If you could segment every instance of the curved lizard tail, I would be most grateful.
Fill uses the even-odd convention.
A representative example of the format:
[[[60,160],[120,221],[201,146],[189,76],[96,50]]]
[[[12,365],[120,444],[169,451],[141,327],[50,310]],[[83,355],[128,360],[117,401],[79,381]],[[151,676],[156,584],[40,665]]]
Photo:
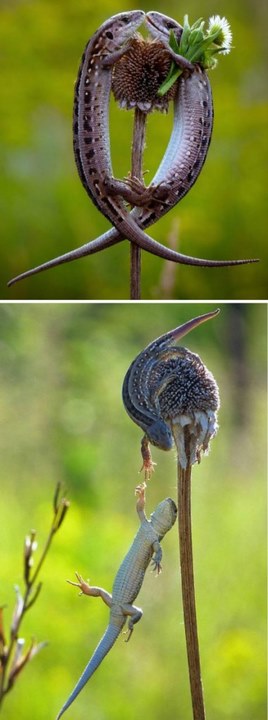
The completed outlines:
[[[11,279],[7,284],[8,287],[26,278],[52,268],[78,259],[98,252],[115,244],[124,239],[123,237],[120,237],[118,231],[113,228],[102,235],[98,238],[87,243],[64,254],[43,263],[31,269],[26,271]]]
[[[61,709],[57,716],[56,720],[58,720],[73,702],[100,664],[115,642],[120,633],[124,623],[123,622],[121,628],[110,623],[94,652],[90,660],[71,694]]]
[[[120,236],[119,231],[112,230],[104,234],[95,240],[89,242],[80,247],[43,263],[42,264],[20,274],[8,281],[7,286],[10,287],[16,283],[31,276],[42,272],[54,267],[94,254],[119,242],[124,240],[124,234]],[[152,239],[144,234],[145,240],[133,236],[133,241],[144,250],[164,259],[184,265],[187,265],[207,268],[212,267],[223,267],[244,265],[259,262],[259,258],[235,260],[208,260],[185,255],[177,252]]]

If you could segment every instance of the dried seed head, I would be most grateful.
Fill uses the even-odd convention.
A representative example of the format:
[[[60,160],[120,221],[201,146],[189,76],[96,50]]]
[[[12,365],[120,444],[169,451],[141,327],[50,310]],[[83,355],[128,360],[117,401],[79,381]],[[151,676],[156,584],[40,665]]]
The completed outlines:
[[[172,353],[167,354],[166,362],[163,354],[156,366],[154,371],[161,379],[155,390],[155,399],[158,403],[161,417],[170,425],[177,446],[179,462],[184,469],[189,461],[192,464],[200,461],[201,451],[207,452],[210,440],[217,432],[217,414],[220,404],[218,387],[214,378],[198,356],[185,348],[172,348]],[[151,381],[154,382],[152,373]]]
[[[151,380],[154,384],[154,374],[161,378],[161,382],[158,385],[157,394],[162,418],[167,419],[172,419],[178,415],[187,413],[191,414],[196,411],[218,410],[219,404],[219,397],[217,385],[213,376],[205,366],[198,355],[191,352],[188,349],[182,348],[173,348],[167,352],[167,360],[162,356],[153,371],[151,376]]]
[[[157,91],[166,78],[171,64],[170,56],[162,42],[157,40],[144,39],[138,35],[129,42],[129,51],[115,64],[113,73],[112,88],[115,98],[119,102],[120,106],[129,109],[136,107],[146,113],[156,110],[167,112],[169,103],[175,96],[177,87],[177,83],[174,84],[168,93],[161,97],[157,95]]]

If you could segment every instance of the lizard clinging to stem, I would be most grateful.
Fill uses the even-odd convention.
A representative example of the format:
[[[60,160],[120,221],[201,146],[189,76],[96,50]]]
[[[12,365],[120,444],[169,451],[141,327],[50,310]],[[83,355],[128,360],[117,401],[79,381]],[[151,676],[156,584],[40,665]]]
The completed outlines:
[[[142,248],[165,259],[183,264],[210,267],[218,267],[251,263],[257,260],[207,260],[184,255],[162,245],[145,234],[143,230],[159,219],[178,202],[190,189],[201,171],[209,146],[213,121],[212,97],[208,78],[198,65],[193,65],[183,57],[174,53],[168,43],[171,28],[178,39],[182,31],[181,25],[161,13],[148,13],[146,20],[150,34],[163,42],[163,47],[184,71],[177,84],[177,91],[174,102],[174,127],[163,160],[150,186],[146,188],[136,180],[120,181],[113,177],[110,152],[109,121],[109,100],[112,82],[112,68],[129,51],[125,42],[143,22],[145,15],[141,10],[116,15],[105,22],[87,44],[80,68],[76,86],[74,110],[74,152],[80,179],[88,194],[101,211],[113,224],[114,228],[95,240],[20,274],[8,282],[9,286],[27,277],[48,269],[97,252],[127,238]],[[128,214],[124,200],[137,207]]]
[[[110,609],[110,619],[109,624],[102,638],[74,689],[57,716],[58,720],[72,703],[96,670],[117,639],[129,616],[128,627],[128,640],[132,633],[134,625],[142,618],[142,610],[133,604],[141,588],[146,570],[151,562],[158,575],[161,570],[162,552],[160,542],[164,536],[171,528],[175,522],[177,515],[177,508],[172,498],[167,498],[160,503],[148,519],[145,513],[145,484],[141,484],[136,488],[137,502],[136,507],[140,522],[140,526],[135,538],[118,571],[113,584],[112,595],[102,588],[90,585],[76,572],[78,583],[68,581],[73,585],[79,588],[82,594],[101,598]]]
[[[196,327],[219,314],[218,309],[199,316],[168,332],[154,340],[134,359],[127,372],[123,381],[122,396],[125,408],[130,417],[146,433],[141,442],[141,449],[146,479],[150,476],[154,468],[149,447],[149,443],[163,450],[167,451],[171,449],[174,442],[170,424],[161,410],[160,403],[161,395],[167,386],[180,371],[177,367],[179,358],[184,362],[188,352],[185,348],[173,346],[178,341]],[[184,399],[183,385],[181,391],[181,404]],[[198,355],[191,354],[198,362]]]

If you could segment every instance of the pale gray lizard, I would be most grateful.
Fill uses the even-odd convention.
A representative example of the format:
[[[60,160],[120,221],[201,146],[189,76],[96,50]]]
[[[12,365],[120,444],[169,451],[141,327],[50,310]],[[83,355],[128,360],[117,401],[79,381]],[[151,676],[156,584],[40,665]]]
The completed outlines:
[[[132,633],[134,625],[142,618],[142,610],[133,604],[141,588],[146,570],[151,560],[153,566],[158,574],[161,570],[162,551],[159,543],[164,536],[171,528],[176,520],[177,510],[175,503],[171,498],[164,499],[157,507],[148,520],[145,513],[145,484],[136,487],[138,498],[136,507],[141,524],[132,544],[119,569],[115,578],[111,594],[99,587],[91,586],[76,573],[78,581],[69,583],[80,588],[82,594],[101,598],[110,607],[110,620],[107,629],[73,691],[65,703],[57,716],[58,720],[75,699],[102,661],[111,648],[124,627],[128,616],[130,617],[128,624],[128,640]]]
[[[154,241],[137,228],[147,227],[158,220],[186,194],[197,179],[205,160],[210,141],[213,121],[213,109],[210,85],[206,75],[199,66],[188,64],[193,70],[181,75],[174,104],[174,127],[163,159],[150,187],[145,188],[136,183],[117,181],[112,175],[108,121],[108,105],[111,83],[111,69],[107,67],[127,51],[127,47],[117,48],[133,29],[135,22],[140,24],[143,18],[137,19],[135,12],[114,16],[101,27],[89,42],[82,60],[75,93],[74,128],[74,150],[80,178],[90,196],[100,209],[116,226],[99,238],[23,273],[12,279],[8,285],[49,268],[95,253],[120,241],[127,237],[145,249],[167,259],[184,264],[212,267],[249,263],[257,260],[214,261],[189,257],[171,250]],[[174,60],[174,54],[167,44],[171,27],[179,40],[182,29],[180,25],[170,18],[159,13],[150,12],[147,16],[147,22],[150,33],[162,41]],[[143,209],[136,208],[128,215],[120,196],[133,203],[147,206]],[[185,68],[186,60],[176,55],[176,62]],[[124,17],[128,19],[128,27],[122,27]],[[117,31],[115,40],[114,27]]]
[[[169,424],[162,418],[158,400],[159,393],[163,391],[164,386],[173,376],[168,366],[168,373],[165,372],[165,363],[175,357],[182,356],[188,351],[180,347],[174,347],[172,343],[179,340],[196,327],[217,315],[220,310],[216,310],[199,316],[168,332],[158,338],[148,345],[135,359],[130,366],[124,379],[122,391],[123,402],[126,410],[131,418],[145,433],[141,446],[145,476],[150,476],[154,466],[148,446],[148,442],[161,449],[167,451],[173,447],[173,438]],[[152,379],[153,371],[155,374],[153,385]],[[163,365],[158,365],[159,357]]]

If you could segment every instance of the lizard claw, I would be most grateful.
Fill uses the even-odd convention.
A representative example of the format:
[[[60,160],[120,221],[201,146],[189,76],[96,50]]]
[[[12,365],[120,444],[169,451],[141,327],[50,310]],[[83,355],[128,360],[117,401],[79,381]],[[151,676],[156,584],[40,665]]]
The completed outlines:
[[[78,572],[75,572],[78,582],[74,582],[70,580],[67,579],[67,582],[72,585],[79,588],[80,590],[79,596],[80,595],[85,594],[89,594],[90,587],[89,582],[90,582],[88,579],[87,583]]]
[[[123,631],[123,635],[127,635],[126,639],[125,637],[125,642],[129,642],[131,636],[133,631],[133,628],[128,627],[128,630]]]
[[[136,495],[140,497],[144,497],[145,494],[145,490],[147,486],[145,481],[137,486],[136,485],[135,491],[135,495]]]
[[[158,575],[162,572],[162,568],[161,563],[157,561],[157,560],[153,558],[151,562],[152,568],[153,566],[153,571],[156,571],[156,575]]]

